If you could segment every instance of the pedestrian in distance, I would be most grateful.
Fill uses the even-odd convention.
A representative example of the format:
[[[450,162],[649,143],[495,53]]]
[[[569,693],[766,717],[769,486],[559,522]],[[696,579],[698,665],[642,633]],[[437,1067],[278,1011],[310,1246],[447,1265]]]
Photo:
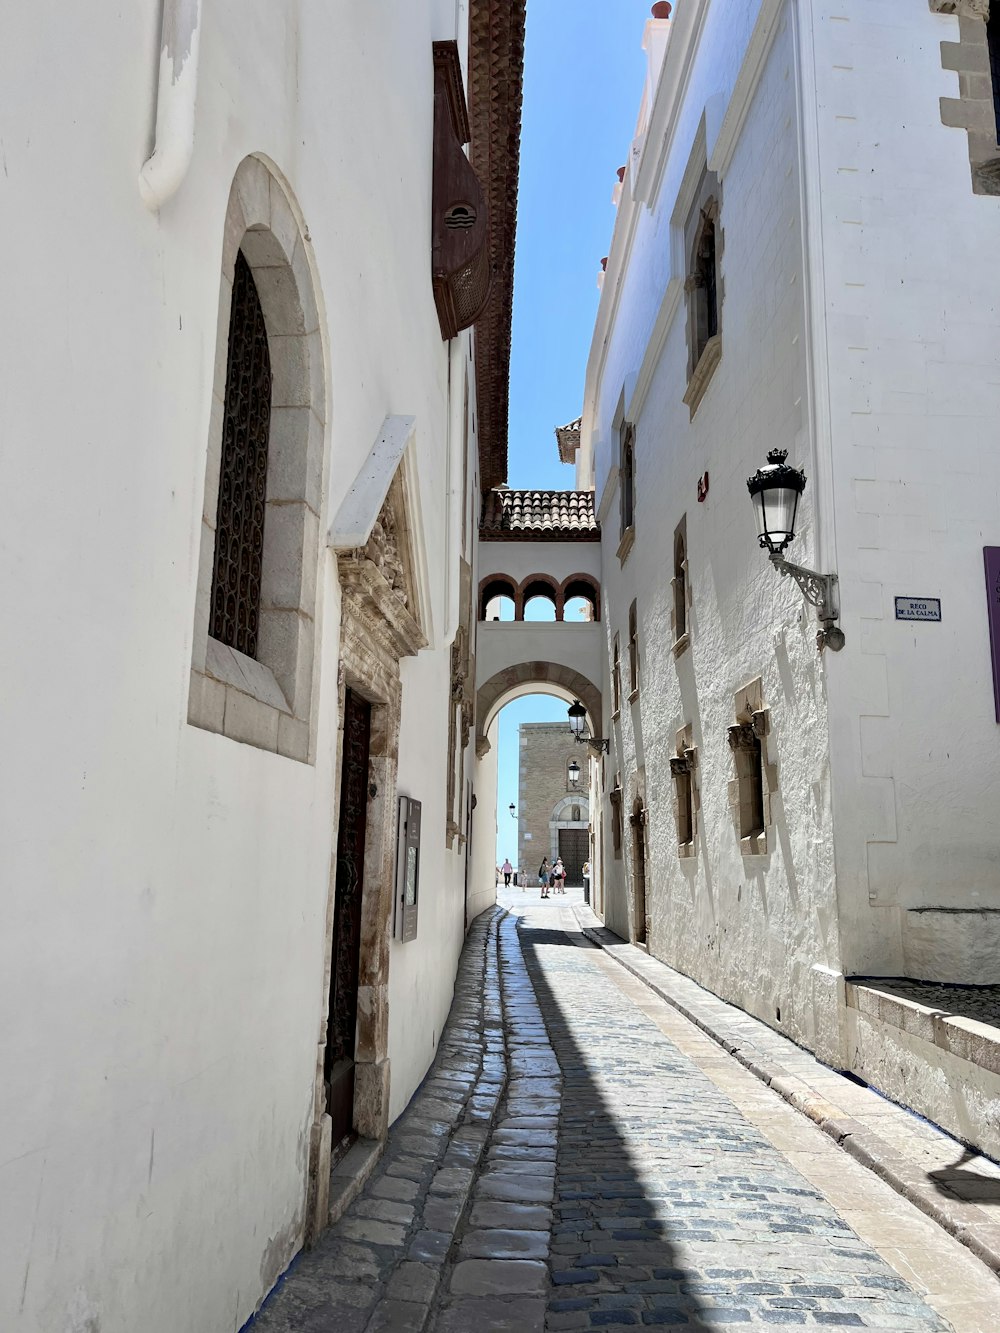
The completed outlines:
[[[556,860],[554,869],[555,883],[555,891],[561,894],[565,894],[565,887],[566,871],[561,857]]]
[[[584,862],[582,869],[582,874],[584,894],[584,903],[589,905],[590,899],[590,885],[591,869],[589,860]]]
[[[509,888],[513,871],[512,863],[510,863],[509,858],[505,858],[503,864],[500,868],[504,877],[504,886]]]
[[[545,898],[549,897],[550,870],[548,858],[543,856],[538,873],[538,880],[541,890],[541,898]]]

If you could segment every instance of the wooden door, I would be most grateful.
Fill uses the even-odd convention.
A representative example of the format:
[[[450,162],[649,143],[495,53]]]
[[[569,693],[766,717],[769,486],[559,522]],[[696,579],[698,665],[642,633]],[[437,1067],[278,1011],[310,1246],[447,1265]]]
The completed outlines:
[[[334,1149],[353,1129],[354,1072],[364,867],[369,779],[371,705],[348,688],[346,693],[339,825],[335,883],[335,898],[328,1025],[324,1072],[327,1092],[327,1108],[333,1122],[332,1139]]]
[[[562,858],[567,877],[566,884],[576,887],[582,886],[582,867],[588,856],[589,844],[589,835],[587,829],[558,829],[558,842],[559,856]]]

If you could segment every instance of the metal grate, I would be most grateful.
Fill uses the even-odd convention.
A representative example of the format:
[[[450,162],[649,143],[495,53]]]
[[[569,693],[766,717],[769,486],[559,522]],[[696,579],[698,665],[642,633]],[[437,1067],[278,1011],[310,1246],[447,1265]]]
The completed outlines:
[[[252,658],[257,656],[272,377],[265,321],[254,279],[242,252],[238,252],[235,266],[229,336],[215,554],[211,600],[211,635]]]

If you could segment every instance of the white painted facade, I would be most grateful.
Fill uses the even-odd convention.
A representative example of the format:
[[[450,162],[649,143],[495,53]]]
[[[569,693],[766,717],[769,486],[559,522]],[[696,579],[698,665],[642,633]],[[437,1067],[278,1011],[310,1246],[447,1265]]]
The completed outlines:
[[[900,1],[685,0],[667,23],[646,26],[652,71],[621,195],[587,375],[577,486],[595,485],[602,525],[605,714],[611,716],[611,649],[617,633],[627,676],[628,609],[636,599],[641,683],[633,702],[625,683],[594,821],[604,865],[606,923],[635,938],[635,840],[627,818],[636,803],[646,808],[646,908],[650,951],[842,1067],[852,1064],[843,976],[928,976],[936,966],[956,981],[982,981],[974,943],[986,909],[998,910],[996,798],[1000,777],[1000,738],[994,714],[982,546],[1000,544],[1000,458],[993,439],[1000,401],[997,359],[1000,277],[986,262],[998,221],[996,199],[972,194],[964,132],[943,126],[938,98],[956,96],[956,75],[942,70],[940,44],[958,38],[958,20]],[[758,550],[746,479],[776,446],[809,476],[790,560],[839,576],[845,649],[817,654],[815,613]],[[705,167],[718,176],[721,358],[693,415],[683,399],[690,379],[684,223]],[[757,680],[766,721],[767,848],[742,849],[732,805],[736,769],[727,741],[740,691]],[[693,855],[679,856],[671,759],[684,726],[693,728],[697,826]],[[635,544],[619,559],[619,425],[635,423]],[[674,530],[686,521],[689,646],[674,654],[671,624]],[[908,624],[894,619],[895,595],[941,598],[941,624]],[[624,823],[622,857],[613,855],[609,793],[620,772]],[[948,931],[929,938],[913,908],[955,908]]]
[[[422,887],[417,940],[389,946],[390,1119],[402,1109],[428,1067],[451,1000],[465,907],[465,846],[445,847],[449,652],[459,619],[459,557],[473,563],[478,494],[475,435],[461,418],[467,380],[475,413],[470,334],[442,342],[430,286],[432,40],[466,39],[466,0],[429,0],[393,9],[347,3],[183,5],[198,21],[193,151],[158,211],[145,208],[137,177],[153,146],[161,4],[147,1],[95,11],[44,4],[21,13],[0,54],[9,117],[3,138],[5,385],[0,560],[9,633],[2,672],[4,735],[0,809],[0,1009],[6,1016],[0,1041],[0,1328],[35,1333],[205,1333],[241,1327],[303,1242],[317,1047],[326,1011],[324,956],[337,816],[340,583],[325,536],[388,416],[414,417],[420,515],[412,539],[426,575],[428,648],[403,662],[398,791],[423,800]],[[325,403],[310,763],[296,761],[187,724],[206,451],[219,346],[220,259],[229,190],[241,161],[258,156],[297,214],[319,314],[319,351],[310,368]]]

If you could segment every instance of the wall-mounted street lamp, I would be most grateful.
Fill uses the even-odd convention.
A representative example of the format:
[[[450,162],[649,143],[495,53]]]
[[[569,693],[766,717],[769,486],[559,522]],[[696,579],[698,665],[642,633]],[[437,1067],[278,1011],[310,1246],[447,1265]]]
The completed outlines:
[[[574,759],[569,765],[567,770],[569,783],[572,788],[577,788],[580,780],[581,771],[580,766]]]
[[[608,739],[589,736],[584,735],[586,720],[586,710],[577,698],[568,709],[568,718],[576,743],[588,743],[599,752],[609,753],[610,743]]]
[[[512,818],[516,818],[516,808],[513,802],[508,805],[509,812]]]
[[[821,627],[817,635],[817,645],[839,651],[846,642],[844,632],[834,623],[840,616],[838,578],[836,574],[822,574],[785,560],[782,552],[794,539],[798,503],[806,484],[806,476],[802,471],[786,464],[787,450],[774,449],[767,453],[768,464],[749,478],[747,484],[754,506],[760,547],[768,550],[770,560],[783,576],[788,575],[794,579],[808,602],[816,608]]]

